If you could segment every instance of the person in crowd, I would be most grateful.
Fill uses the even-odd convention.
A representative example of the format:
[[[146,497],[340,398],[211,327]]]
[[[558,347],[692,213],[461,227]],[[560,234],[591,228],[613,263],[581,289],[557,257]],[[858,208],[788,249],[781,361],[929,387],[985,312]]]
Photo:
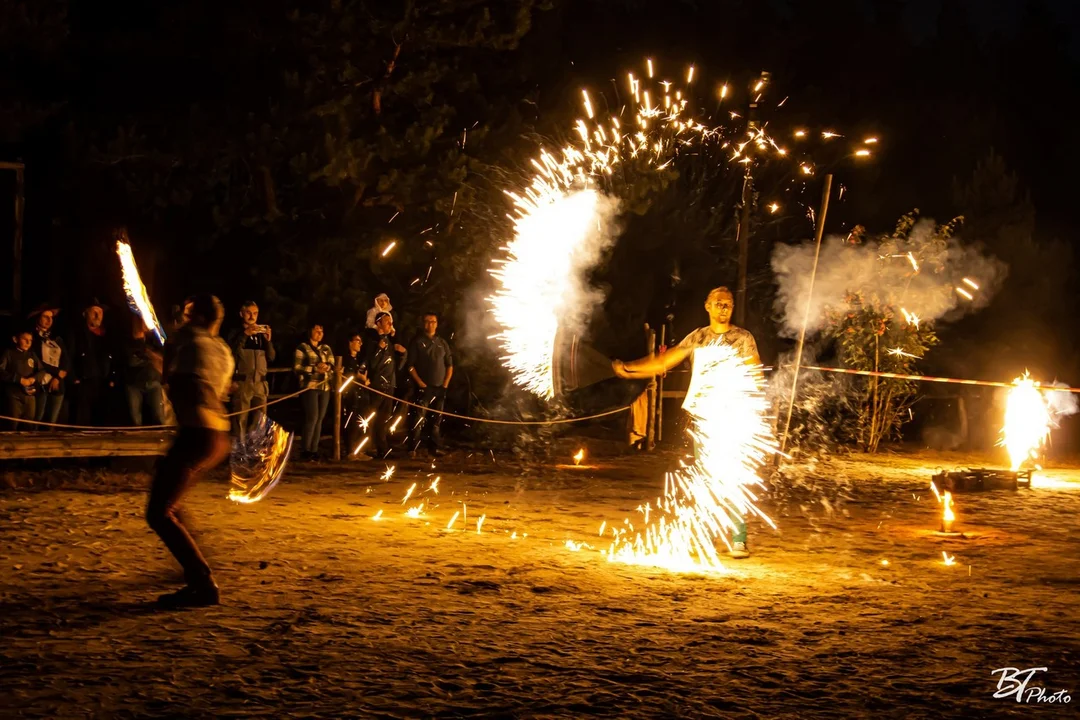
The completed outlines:
[[[181,519],[179,505],[184,495],[202,475],[223,461],[229,453],[229,422],[225,415],[225,402],[233,371],[233,360],[229,346],[218,336],[225,309],[214,295],[204,294],[191,297],[184,305],[184,324],[166,343],[161,369],[179,427],[173,443],[165,456],[158,462],[147,505],[146,520],[183,568],[186,586],[178,591],[159,597],[158,604],[165,608],[208,606],[219,604],[219,590],[208,564]]]
[[[717,287],[709,292],[704,306],[709,317],[709,324],[691,332],[675,347],[660,355],[642,358],[631,362],[613,360],[612,368],[616,375],[623,378],[649,377],[669,371],[689,358],[693,362],[696,349],[713,345],[728,345],[747,363],[756,367],[760,365],[760,358],[754,336],[748,331],[731,323],[734,306],[734,294],[726,287]],[[732,515],[732,519],[735,530],[731,538],[729,553],[733,558],[740,559],[749,557],[746,518]]]
[[[3,388],[4,414],[14,420],[10,421],[12,430],[30,429],[33,427],[18,420],[35,420],[36,400],[46,376],[41,361],[32,350],[33,332],[29,328],[16,332],[12,339],[15,346],[6,349],[0,357],[0,384]]]
[[[103,323],[105,307],[95,299],[85,307],[83,313],[84,323],[75,330],[68,345],[71,351],[72,382],[70,387],[74,392],[74,425],[104,425],[108,414],[108,390],[115,385],[112,353]]]
[[[349,337],[346,350],[343,354],[342,373],[344,388],[342,400],[342,407],[345,418],[346,441],[348,445],[347,456],[351,459],[368,459],[367,454],[354,452],[360,444],[364,429],[365,410],[367,403],[363,388],[367,381],[366,375],[360,370],[364,360],[363,349],[363,337],[361,332],[352,332]]]
[[[416,411],[412,420],[409,447],[410,453],[414,453],[425,439],[428,450],[434,456],[441,456],[440,439],[441,412],[445,404],[446,392],[453,375],[452,353],[445,339],[437,335],[438,317],[433,311],[423,315],[423,331],[414,338],[407,353],[409,374],[418,389],[417,403],[422,407]],[[429,413],[428,409],[436,411]]]
[[[368,414],[374,413],[371,423],[374,439],[373,453],[375,457],[384,458],[390,454],[389,437],[389,427],[392,420],[394,405],[393,393],[396,388],[397,373],[404,365],[407,358],[407,348],[393,342],[394,327],[390,313],[381,312],[375,318],[375,328],[378,333],[378,339],[371,342],[360,369],[364,376],[367,384],[373,391]]]
[[[259,309],[255,302],[248,300],[240,307],[240,315],[243,325],[231,334],[229,344],[232,350],[236,366],[234,381],[236,387],[233,394],[234,432],[241,438],[246,437],[249,428],[258,427],[264,418],[269,389],[267,378],[268,365],[276,359],[276,352],[272,340],[271,328],[267,325],[258,323]]]
[[[306,390],[301,396],[304,415],[302,431],[302,449],[304,460],[318,460],[318,447],[323,422],[329,403],[331,374],[335,362],[333,352],[329,345],[323,343],[324,330],[321,325],[315,323],[310,330],[308,340],[300,344],[295,350],[293,368],[302,388]]]
[[[157,358],[157,353],[148,345],[146,337],[147,329],[143,319],[138,315],[133,315],[131,336],[124,345],[124,388],[131,421],[136,426],[148,425],[157,426],[166,424],[160,362]]]
[[[42,363],[43,368],[49,379],[44,383],[42,392],[37,396],[35,418],[38,422],[57,423],[64,401],[66,380],[71,370],[71,357],[64,339],[54,332],[55,318],[60,309],[50,304],[44,304],[29,314],[30,319],[35,321],[32,349]]]
[[[371,329],[376,329],[377,314],[381,313],[392,314],[392,307],[388,294],[382,293],[375,297],[373,307],[367,311],[366,324],[366,328]]]

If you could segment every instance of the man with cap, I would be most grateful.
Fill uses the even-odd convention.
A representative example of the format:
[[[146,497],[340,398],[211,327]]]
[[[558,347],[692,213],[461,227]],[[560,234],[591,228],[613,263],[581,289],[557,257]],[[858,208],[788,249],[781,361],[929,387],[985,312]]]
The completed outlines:
[[[42,368],[47,378],[43,384],[43,391],[36,399],[35,419],[39,422],[57,423],[64,399],[66,379],[71,371],[71,357],[63,338],[54,333],[53,327],[56,315],[61,311],[54,305],[45,303],[30,313],[29,318],[36,321],[32,341],[32,349],[42,363]]]
[[[225,401],[232,378],[234,363],[230,347],[218,336],[224,312],[220,302],[214,295],[202,294],[188,299],[184,306],[184,325],[168,339],[164,351],[163,376],[179,427],[173,444],[166,455],[159,461],[151,488],[146,513],[147,523],[159,536],[184,570],[186,585],[182,590],[159,597],[158,604],[165,608],[205,606],[219,604],[219,592],[209,566],[182,522],[179,510],[180,500],[201,476],[224,460],[229,452],[229,422],[225,414]]]
[[[108,399],[107,390],[115,385],[113,377],[112,352],[103,324],[105,307],[95,299],[88,304],[83,311],[84,324],[73,332],[69,346],[71,353],[72,380],[71,387],[75,395],[73,412],[75,425],[102,425],[108,413]]]

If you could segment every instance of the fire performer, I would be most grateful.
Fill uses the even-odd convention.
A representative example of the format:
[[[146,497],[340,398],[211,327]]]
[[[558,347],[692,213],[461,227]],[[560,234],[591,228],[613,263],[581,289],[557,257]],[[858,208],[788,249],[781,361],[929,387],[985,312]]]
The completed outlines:
[[[174,443],[164,458],[159,462],[150,493],[146,514],[148,522],[183,568],[187,585],[179,591],[161,596],[157,603],[166,608],[209,606],[219,603],[219,591],[206,561],[181,521],[179,503],[183,496],[203,474],[225,459],[229,451],[229,422],[225,415],[225,401],[233,373],[234,363],[230,347],[218,336],[224,313],[222,304],[215,296],[204,294],[191,297],[184,305],[184,324],[166,343],[163,363],[164,377],[179,427]]]
[[[690,333],[675,347],[660,355],[627,362],[612,360],[612,368],[616,375],[627,379],[649,377],[668,372],[688,358],[693,361],[694,349],[719,344],[731,346],[749,364],[760,365],[760,360],[755,339],[750,332],[731,323],[734,306],[734,296],[728,288],[723,286],[713,289],[708,295],[704,306],[709,316],[710,324]],[[745,517],[732,517],[736,528],[731,540],[730,555],[734,558],[745,558],[749,556]]]

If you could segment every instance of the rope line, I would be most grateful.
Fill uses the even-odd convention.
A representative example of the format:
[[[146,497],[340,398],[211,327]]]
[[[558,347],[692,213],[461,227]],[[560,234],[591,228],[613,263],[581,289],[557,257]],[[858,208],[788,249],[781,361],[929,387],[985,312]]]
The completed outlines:
[[[515,421],[473,417],[435,409],[401,399],[366,386],[357,387],[394,400],[397,402],[430,412],[467,421],[494,424],[526,426],[565,424],[602,418],[628,410],[631,406],[625,406],[589,416],[542,421]],[[130,426],[87,426],[20,419],[0,414],[0,421],[8,421],[57,428],[81,430],[106,430],[117,431],[170,429],[176,427],[172,425]],[[299,396],[312,388],[307,388],[268,402],[262,407],[267,407]],[[237,411],[225,414],[224,417],[232,417],[245,412],[253,412],[256,408],[243,411]]]

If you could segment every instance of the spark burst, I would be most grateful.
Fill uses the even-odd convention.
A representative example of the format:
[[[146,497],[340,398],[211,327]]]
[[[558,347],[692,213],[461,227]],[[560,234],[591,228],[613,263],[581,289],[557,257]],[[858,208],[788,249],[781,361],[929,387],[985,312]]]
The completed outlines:
[[[686,571],[723,571],[716,543],[727,544],[730,532],[735,526],[734,519],[756,515],[775,528],[773,523],[755,504],[754,486],[762,484],[757,474],[767,457],[778,450],[767,415],[768,405],[760,385],[760,366],[749,365],[729,346],[715,345],[695,349],[691,384],[683,407],[693,419],[689,432],[695,445],[695,461],[667,475],[664,496],[658,499],[651,518],[649,505],[639,508],[644,516],[643,530],[635,533],[632,524],[626,521],[627,530],[615,530],[615,539],[607,551],[608,560]]]
[[[1014,386],[1008,394],[1002,438],[999,444],[1004,446],[1009,454],[1012,470],[1019,470],[1026,461],[1037,461],[1039,452],[1048,439],[1053,421],[1047,402],[1039,388],[1039,384],[1026,372],[1014,381]]]
[[[488,300],[501,331],[492,336],[503,350],[502,360],[516,384],[546,400],[554,397],[553,356],[559,320],[580,303],[584,276],[594,259],[580,257],[600,228],[610,203],[604,202],[614,171],[635,162],[651,169],[667,168],[682,152],[695,152],[703,142],[719,149],[741,174],[769,159],[788,158],[806,177],[814,174],[813,163],[806,159],[796,160],[767,133],[764,124],[743,119],[747,113],[730,112],[731,118],[742,122],[719,125],[707,116],[696,117],[690,102],[691,82],[700,83],[700,78],[688,67],[681,89],[668,80],[655,81],[655,63],[647,59],[645,79],[626,74],[630,105],[625,112],[606,114],[597,94],[581,90],[584,117],[574,123],[575,138],[556,154],[544,150],[530,162],[534,173],[523,193],[507,192],[512,201],[513,238],[504,246],[488,272],[497,280],[497,290]],[[766,73],[749,84],[750,101],[758,101],[758,93],[767,92]],[[718,89],[721,100],[728,96],[730,87],[725,83]],[[820,135],[826,140],[843,136],[828,130]]]

